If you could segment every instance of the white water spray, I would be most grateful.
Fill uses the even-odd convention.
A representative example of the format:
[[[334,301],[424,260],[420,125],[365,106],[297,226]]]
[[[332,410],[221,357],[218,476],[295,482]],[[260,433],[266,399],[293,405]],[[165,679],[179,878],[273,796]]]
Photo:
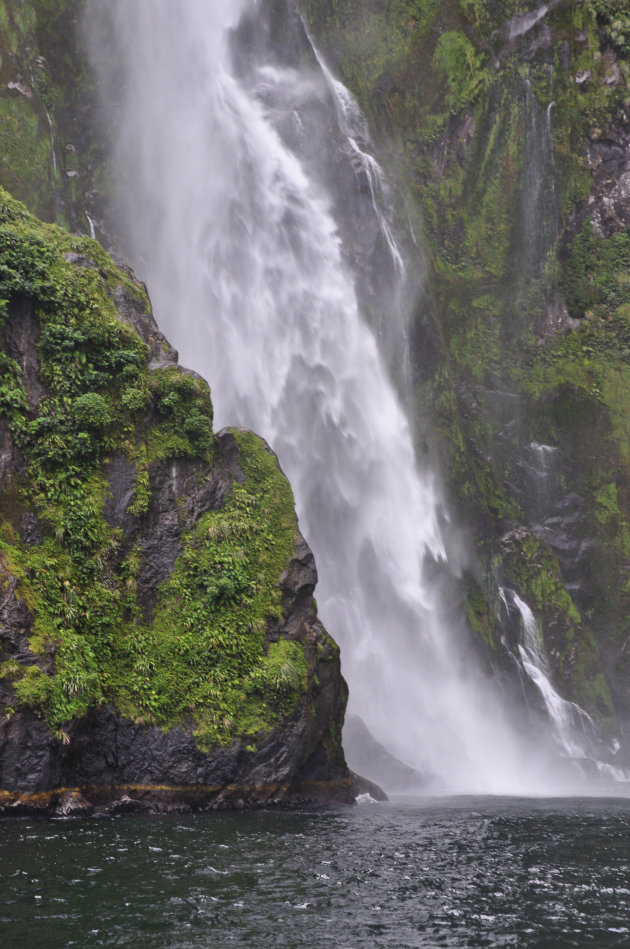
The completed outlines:
[[[229,53],[229,31],[256,6],[251,0],[191,0],[175,5],[169,0],[94,0],[89,16],[93,31],[104,14],[112,17],[118,50],[104,50],[100,67],[107,96],[117,95],[116,83],[123,78],[118,157],[121,206],[142,276],[147,280],[159,322],[187,364],[211,380],[218,424],[248,425],[264,436],[277,452],[294,489],[301,526],[315,552],[320,578],[317,594],[320,614],[342,648],[343,669],[350,686],[350,709],[361,716],[375,737],[402,761],[455,790],[519,791],[543,788],[532,752],[509,728],[493,689],[455,641],[427,567],[445,557],[438,502],[431,477],[417,471],[409,425],[386,373],[373,336],[362,320],[328,198],[276,132],[278,109],[299,120],[295,102],[270,102],[269,63],[258,63],[259,83],[236,78]],[[302,96],[309,84],[321,100],[329,96],[323,74],[304,76],[297,91],[294,72],[287,70],[283,97]],[[379,177],[357,141],[354,145],[366,160],[372,188]],[[337,88],[336,109],[347,99]],[[284,68],[274,64],[276,80]]]

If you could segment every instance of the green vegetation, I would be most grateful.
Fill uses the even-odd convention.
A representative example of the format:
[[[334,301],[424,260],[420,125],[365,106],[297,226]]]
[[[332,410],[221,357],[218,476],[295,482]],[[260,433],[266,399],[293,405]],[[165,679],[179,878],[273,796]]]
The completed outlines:
[[[210,449],[212,444],[211,428],[212,418],[212,408],[207,387],[196,378],[176,368],[156,370],[151,376],[149,386],[150,393],[154,401],[161,424],[150,431],[147,443],[148,457],[150,461],[171,457],[193,457],[198,453],[202,454]],[[142,408],[147,398],[142,389],[133,388],[126,393],[126,404],[133,403]]]
[[[483,67],[487,57],[482,53],[478,52],[465,34],[455,31],[449,31],[440,35],[436,45],[433,62],[438,71],[445,77],[447,86],[446,103],[452,112],[457,112],[475,100],[482,89],[488,85],[489,77]]]
[[[219,509],[208,511],[190,527],[181,512],[181,550],[171,574],[157,588],[154,608],[137,594],[143,559],[137,540],[151,503],[153,478],[176,458],[195,462],[199,483],[211,477],[215,452],[210,394],[204,381],[176,366],[149,372],[147,347],[135,330],[120,321],[113,300],[120,285],[149,312],[144,290],[116,267],[96,243],[38,222],[25,208],[0,191],[0,335],[10,324],[13,337],[29,333],[29,312],[36,316],[37,335],[25,341],[25,350],[36,341],[39,382],[26,377],[18,359],[0,352],[0,405],[28,467],[26,477],[15,476],[0,507],[0,577],[18,579],[17,596],[26,603],[33,618],[30,665],[4,658],[0,674],[13,683],[17,703],[37,709],[53,729],[106,701],[126,716],[164,726],[191,724],[201,748],[267,730],[293,713],[308,684],[304,645],[282,640],[269,642],[268,623],[283,618],[278,580],[294,552],[296,529],[292,493],[274,458],[251,433],[235,432],[243,478]],[[136,528],[129,540],[104,517],[109,490],[105,465],[113,456],[126,458],[137,472],[132,505]],[[18,531],[23,512],[35,514],[43,535],[40,543],[27,543]]]
[[[246,482],[234,485],[234,492],[220,510],[208,512],[182,540],[184,551],[175,564],[172,576],[161,585],[152,624],[129,628],[118,640],[110,675],[123,707],[131,715],[148,714],[162,726],[186,719],[195,722],[197,738],[203,746],[242,734],[270,728],[280,716],[291,714],[306,688],[306,663],[302,645],[282,641],[266,646],[267,620],[282,617],[281,598],[276,582],[294,551],[296,529],[292,494],[287,481],[279,475],[275,459],[252,433],[236,433]]]
[[[604,26],[612,42],[622,55],[630,58],[630,14],[625,0],[592,0],[592,4],[600,20]]]
[[[594,236],[591,220],[587,219],[563,255],[560,283],[570,315],[579,319],[585,316],[607,319],[614,316],[615,311],[624,304],[630,304],[630,235],[624,231],[615,234],[608,239],[599,239]]]

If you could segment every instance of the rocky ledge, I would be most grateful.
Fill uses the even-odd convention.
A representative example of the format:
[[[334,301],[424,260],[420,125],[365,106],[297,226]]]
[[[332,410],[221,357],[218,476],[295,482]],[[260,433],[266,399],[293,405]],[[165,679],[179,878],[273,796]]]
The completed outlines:
[[[359,791],[379,792],[348,772],[340,742],[347,690],[340,672],[339,649],[318,620],[313,597],[317,574],[312,553],[297,528],[291,491],[270,449],[253,434],[237,430],[212,431],[212,406],[206,382],[177,365],[177,356],[156,327],[145,291],[129,272],[116,267],[97,243],[40,223],[0,191],[0,673],[0,813],[86,814],[101,811],[205,809],[352,801]]]

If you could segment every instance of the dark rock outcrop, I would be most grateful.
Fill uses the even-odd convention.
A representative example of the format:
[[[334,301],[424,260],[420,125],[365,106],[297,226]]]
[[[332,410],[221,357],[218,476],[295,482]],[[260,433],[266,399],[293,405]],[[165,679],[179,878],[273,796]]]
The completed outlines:
[[[8,305],[0,324],[5,406],[0,423],[0,814],[42,813],[73,816],[102,811],[201,809],[353,800],[357,782],[346,767],[340,740],[346,697],[337,648],[317,618],[312,595],[318,578],[311,550],[298,531],[285,480],[270,449],[248,433],[224,430],[213,436],[209,426],[211,406],[205,382],[177,365],[176,355],[154,323],[143,289],[109,262],[95,244],[69,250],[72,240],[56,230],[45,252],[66,267],[51,289],[45,273],[36,286],[21,275],[24,292],[8,287]],[[215,686],[178,713],[166,712],[171,697],[163,692],[161,659],[141,644],[148,635],[159,647],[188,608],[191,618],[173,644],[186,636],[191,680],[204,693],[203,662]],[[100,294],[68,329],[67,310],[57,310],[60,283],[71,311],[76,276],[97,279]],[[78,346],[71,392],[46,354],[61,333],[64,347]],[[256,540],[237,548],[220,546],[230,532],[261,531],[260,554],[251,574],[244,572]],[[37,223],[4,195],[4,212],[20,241],[25,227],[40,240]],[[254,613],[247,626],[239,619],[259,596],[269,605],[261,633]],[[203,571],[196,561],[207,533],[217,546]],[[172,578],[185,558],[194,580],[178,588]],[[219,612],[222,617],[213,651],[201,646]],[[281,542],[287,553],[281,568],[269,567],[269,555]],[[235,500],[236,490],[249,491],[242,525]],[[125,382],[105,368],[117,359],[127,366]],[[203,527],[209,514],[222,515],[230,504],[232,513],[216,526]],[[164,591],[175,597],[171,620],[164,620]],[[91,614],[93,590],[97,589],[104,616]],[[35,431],[54,434],[50,443],[31,436]],[[90,351],[90,332],[101,340],[98,351]],[[139,365],[132,352],[145,352],[145,366]],[[115,335],[125,323],[136,335]],[[247,706],[248,718],[240,717],[239,702]],[[236,704],[229,691],[241,688]]]

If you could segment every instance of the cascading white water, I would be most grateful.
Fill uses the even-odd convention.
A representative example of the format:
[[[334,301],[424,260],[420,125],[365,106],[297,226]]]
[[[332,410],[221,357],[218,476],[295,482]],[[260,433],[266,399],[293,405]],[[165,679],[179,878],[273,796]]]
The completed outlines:
[[[512,605],[516,608],[521,619],[522,631],[522,642],[517,646],[523,668],[542,696],[553,730],[555,738],[564,755],[577,758],[586,757],[585,743],[588,737],[595,733],[595,726],[590,716],[574,703],[564,700],[557,692],[551,683],[547,659],[536,619],[528,605],[512,590],[500,589],[500,595],[507,609]]]
[[[367,124],[355,99],[346,87],[333,76],[314,46],[312,46],[325,79],[331,91],[339,125],[365,171],[368,181],[374,209],[394,265],[400,275],[404,272],[404,263],[402,257],[382,208],[384,187],[384,173],[375,158],[360,147],[359,142],[368,139]]]
[[[116,48],[94,52],[107,97],[123,96],[117,134],[117,174],[122,216],[130,233],[138,270],[148,283],[159,324],[179,350],[181,360],[210,379],[218,423],[249,426],[264,436],[277,452],[294,489],[301,526],[316,555],[320,578],[317,593],[320,615],[342,647],[343,669],[350,686],[350,707],[394,755],[449,788],[486,791],[541,790],[544,780],[531,751],[504,722],[505,716],[491,686],[455,641],[426,566],[445,557],[439,507],[431,476],[417,471],[409,425],[385,370],[372,334],[362,320],[328,198],[276,131],[278,108],[299,121],[296,103],[308,96],[331,101],[325,77],[314,69],[303,75],[265,61],[251,66],[247,83],[235,76],[229,50],[229,31],[257,7],[254,0],[133,0],[93,0],[87,23],[93,32],[110,16]]]
[[[521,641],[518,645],[518,653],[523,670],[540,693],[551,725],[552,733],[561,753],[572,760],[579,767],[581,763],[588,764],[591,772],[594,765],[599,774],[618,782],[629,782],[630,773],[597,759],[597,752],[604,744],[592,717],[577,704],[562,698],[552,684],[548,658],[537,620],[527,603],[513,590],[506,588],[499,588],[500,598],[507,611],[514,607],[520,617],[521,629]],[[619,742],[614,742],[607,752],[614,755],[619,749]]]

